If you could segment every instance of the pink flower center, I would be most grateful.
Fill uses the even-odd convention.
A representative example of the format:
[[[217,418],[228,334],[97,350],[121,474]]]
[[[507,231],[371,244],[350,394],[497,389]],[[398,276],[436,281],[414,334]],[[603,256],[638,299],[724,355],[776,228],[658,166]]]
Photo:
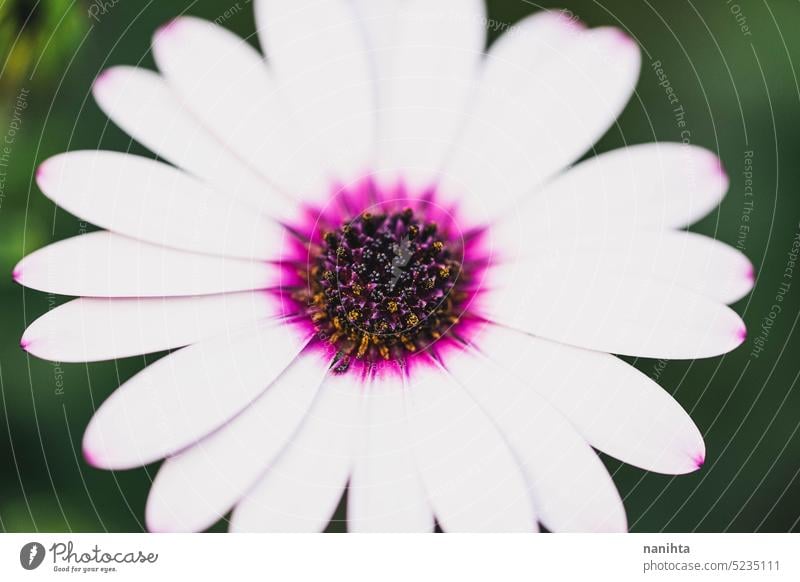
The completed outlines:
[[[460,230],[453,209],[436,204],[432,190],[414,198],[401,186],[385,191],[368,181],[354,189],[338,188],[329,207],[306,209],[306,226],[287,226],[299,244],[297,256],[283,262],[297,275],[298,285],[281,291],[294,305],[300,321],[313,326],[315,341],[336,352],[335,372],[346,373],[355,363],[366,369],[391,361],[406,366],[410,358],[423,353],[436,354],[447,342],[465,342],[473,315],[469,310],[490,260],[477,249],[485,229]]]

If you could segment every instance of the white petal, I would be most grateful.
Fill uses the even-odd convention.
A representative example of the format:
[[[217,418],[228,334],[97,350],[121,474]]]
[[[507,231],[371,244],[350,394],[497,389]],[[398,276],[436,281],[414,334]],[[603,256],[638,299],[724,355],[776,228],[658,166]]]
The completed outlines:
[[[14,279],[26,287],[65,295],[107,297],[134,297],[198,295],[268,288],[280,282],[280,276],[267,263],[197,254],[162,247],[103,231],[66,239],[43,248],[29,255],[18,264],[14,271]]]
[[[406,0],[351,0],[354,6],[362,27],[366,35],[367,50],[375,75],[382,75],[391,69],[392,49],[397,45],[397,18],[399,10]]]
[[[729,181],[716,155],[702,148],[672,143],[634,145],[599,155],[570,169],[529,199],[508,222],[524,224],[527,231],[566,237],[592,231],[603,231],[617,229],[657,229],[682,228],[699,220],[717,206],[728,189]]]
[[[445,156],[453,147],[460,128],[464,121],[464,111],[473,92],[486,41],[486,16],[484,0],[408,0],[400,5],[397,15],[394,46],[387,56],[386,68],[378,71],[380,104],[379,129],[379,158],[378,169],[386,172],[385,176],[393,178],[401,177],[415,185],[427,186],[437,177],[442,168]]]
[[[274,216],[286,200],[273,192],[266,182],[224,146],[186,107],[160,75],[145,69],[122,66],[105,70],[93,85],[93,96],[103,111],[127,133],[161,157],[209,183],[219,192],[251,205]]]
[[[146,158],[117,152],[95,151],[81,151],[62,154],[49,159],[40,166],[36,176],[38,185],[47,196],[69,212],[105,229],[154,244],[196,252],[251,259],[267,259],[277,257],[286,231],[279,224],[234,201],[222,196],[196,179],[170,166]]]
[[[536,530],[536,520],[529,493],[521,469],[497,427],[462,387],[443,371],[430,369],[414,369],[406,395],[406,404],[412,444],[418,467],[436,518],[445,531],[458,532],[499,531],[503,532],[532,531]]]
[[[364,34],[353,6],[345,0],[295,0],[289,3],[282,0],[256,0],[254,4],[260,41],[283,95],[302,125],[308,139],[322,148],[325,163],[334,176],[346,180],[358,177],[372,160],[375,124],[374,87]]]
[[[402,380],[398,377],[378,378],[368,389],[365,429],[355,463],[348,491],[348,530],[358,532],[431,532],[434,527],[434,519],[413,458],[405,415]]]
[[[116,359],[181,347],[237,329],[251,322],[279,315],[279,309],[274,300],[264,292],[243,292],[238,293],[190,297],[111,299],[103,298],[79,298],[53,309],[32,323],[24,333],[21,343],[25,350],[40,358],[61,362],[84,362]]]
[[[546,341],[497,326],[488,326],[474,344],[509,375],[521,378],[563,414],[592,446],[620,460],[647,470],[667,474],[681,474],[696,471],[705,459],[705,448],[702,436],[691,418],[671,396],[646,375],[614,356]]]
[[[565,58],[565,54],[585,30],[584,24],[559,10],[541,10],[525,18],[499,36],[492,46],[487,56],[483,77],[483,81],[489,84],[484,90],[496,85],[498,89],[508,92],[520,91],[549,63]]]
[[[179,451],[217,429],[249,404],[279,376],[307,343],[308,338],[283,322],[275,323],[263,322],[252,329],[218,337],[186,347],[155,362],[126,382],[107,399],[94,415],[84,435],[84,456],[93,466],[109,469],[125,469],[144,465]]]
[[[520,225],[520,229],[507,238],[508,244],[497,245],[506,253],[516,245],[520,247],[519,267],[528,270],[530,278],[534,278],[554,267],[578,269],[590,265],[608,274],[659,279],[667,286],[673,284],[700,293],[712,299],[729,304],[738,301],[752,289],[754,281],[752,264],[742,253],[719,241],[698,234],[668,230],[638,231],[619,229],[606,233],[598,232],[567,237],[562,236],[548,237]]]
[[[200,531],[206,529],[222,517],[253,485],[286,446],[305,417],[328,371],[331,359],[312,352],[300,355],[282,375],[276,379],[268,389],[239,415],[217,431],[190,448],[166,460],[160,469],[150,491],[147,504],[146,517],[149,530],[159,532]]]
[[[549,530],[559,532],[608,531],[625,531],[627,527],[624,508],[612,480],[600,459],[569,422],[530,387],[518,380],[501,367],[493,365],[475,351],[471,350],[447,357],[448,368],[497,426],[508,441],[523,469],[534,500],[534,506],[540,520]]]
[[[622,355],[670,359],[691,359],[718,356],[737,348],[745,339],[746,329],[740,317],[728,307],[697,293],[659,279],[606,272],[601,264],[550,264],[535,272],[512,262],[491,269],[486,280],[491,288],[482,296],[480,309],[492,321],[542,337],[575,346]]]
[[[356,436],[362,434],[363,428],[359,423],[359,409],[363,401],[358,385],[346,376],[332,376],[327,379],[306,419],[297,434],[274,464],[235,509],[231,521],[231,532],[311,532],[324,530],[333,514],[345,488],[350,473]]]
[[[313,146],[301,143],[296,120],[291,115],[261,55],[241,38],[219,26],[199,18],[181,17],[172,21],[157,32],[153,42],[153,52],[158,67],[186,105],[224,144],[249,166],[291,195],[311,194],[323,186],[319,163]]]
[[[640,66],[639,47],[616,29],[602,28],[584,32],[571,25],[563,24],[573,30],[567,46],[557,51],[548,51],[547,58],[532,71],[525,70],[529,61],[524,52],[530,44],[515,34],[501,57],[493,57],[491,50],[486,74],[476,106],[453,158],[448,164],[443,188],[447,193],[464,196],[470,214],[490,218],[500,216],[524,196],[532,194],[535,188],[579,158],[606,132],[633,93]],[[493,73],[492,68],[498,66],[507,69],[512,58],[520,60],[517,76]],[[493,78],[512,81],[497,85]]]

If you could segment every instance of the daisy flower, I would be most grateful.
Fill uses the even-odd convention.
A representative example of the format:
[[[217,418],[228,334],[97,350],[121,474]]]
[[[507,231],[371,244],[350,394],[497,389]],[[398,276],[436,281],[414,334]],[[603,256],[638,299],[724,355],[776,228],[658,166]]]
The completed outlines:
[[[355,531],[480,531],[625,531],[628,525],[620,496],[595,449],[647,471],[678,475],[698,470],[705,458],[704,438],[678,402],[617,355],[688,360],[718,356],[742,344],[746,327],[728,306],[752,288],[753,270],[745,256],[718,241],[682,230],[717,207],[729,184],[716,155],[685,144],[644,144],[579,160],[613,124],[635,89],[641,61],[637,43],[615,28],[590,29],[558,13],[542,12],[519,22],[486,52],[487,17],[481,0],[255,0],[254,5],[262,53],[216,24],[184,16],[157,30],[151,47],[160,73],[132,67],[111,68],[98,78],[92,92],[109,118],[164,161],[108,151],[71,151],[45,161],[36,174],[39,187],[57,205],[103,229],[49,245],[25,258],[14,271],[15,280],[32,289],[79,297],[35,320],[22,337],[22,347],[39,358],[88,363],[175,349],[127,381],[98,408],[84,435],[83,452],[89,465],[110,470],[132,469],[163,459],[146,506],[150,531],[203,530],[231,511],[232,531],[311,531],[324,529],[346,490],[348,529]]]

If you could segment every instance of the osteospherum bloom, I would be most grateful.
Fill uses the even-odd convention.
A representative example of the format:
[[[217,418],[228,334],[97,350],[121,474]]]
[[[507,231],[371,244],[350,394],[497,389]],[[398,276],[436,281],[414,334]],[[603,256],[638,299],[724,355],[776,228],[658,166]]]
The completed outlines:
[[[106,151],[68,152],[45,161],[36,175],[41,190],[60,206],[103,229],[50,245],[19,263],[13,277],[27,287],[79,297],[33,322],[21,342],[35,356],[66,362],[100,361],[175,349],[123,384],[97,411],[84,435],[84,458],[99,469],[129,469],[164,459],[147,502],[147,525],[155,531],[202,530],[232,510],[231,529],[238,531],[323,530],[346,489],[349,529],[359,531],[430,531],[436,522],[449,531],[619,531],[627,529],[624,507],[595,449],[645,470],[677,475],[697,470],[706,459],[702,434],[675,400],[617,355],[683,359],[719,356],[743,342],[745,325],[729,307],[752,288],[753,267],[737,250],[683,229],[716,208],[729,184],[715,154],[681,143],[636,145],[577,162],[613,124],[634,90],[641,61],[636,43],[616,29],[589,29],[556,13],[541,12],[519,23],[485,52],[486,17],[480,0],[254,1],[263,55],[219,26],[194,18],[175,19],[154,34],[153,51],[160,74],[133,67],[114,67],[97,78],[93,96],[112,120],[165,161]]]

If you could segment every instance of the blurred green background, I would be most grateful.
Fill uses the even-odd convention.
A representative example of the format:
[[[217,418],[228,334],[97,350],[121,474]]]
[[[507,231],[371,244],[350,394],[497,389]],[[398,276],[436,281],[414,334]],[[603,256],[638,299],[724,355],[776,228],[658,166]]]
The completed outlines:
[[[747,321],[751,336],[743,347],[723,358],[694,362],[633,361],[688,409],[706,437],[708,456],[703,471],[677,478],[654,475],[605,459],[625,500],[632,531],[800,531],[800,390],[795,389],[800,369],[800,346],[795,329],[800,313],[800,279],[791,284],[760,354],[753,354],[754,342],[778,295],[793,242],[800,226],[800,91],[795,63],[800,64],[800,3],[796,0],[576,0],[536,3],[519,0],[491,0],[490,13],[498,30],[541,8],[565,8],[592,26],[609,24],[623,27],[640,42],[643,52],[643,68],[638,91],[619,123],[597,146],[600,152],[629,143],[687,140],[719,152],[731,177],[731,190],[719,210],[692,228],[741,248],[757,266],[756,291],[734,307]],[[93,470],[80,457],[80,440],[92,412],[118,385],[158,356],[89,365],[61,365],[30,358],[17,347],[25,325],[66,298],[25,290],[11,282],[12,267],[25,254],[48,243],[86,231],[87,225],[57,209],[38,191],[32,177],[37,164],[58,151],[99,147],[148,154],[104,118],[88,93],[92,81],[103,68],[121,63],[154,67],[148,50],[151,34],[158,25],[183,12],[215,20],[256,42],[250,1],[200,0],[194,2],[33,0],[0,0],[0,145],[0,493],[0,529],[7,531],[142,531],[146,495],[156,467],[116,473]],[[652,65],[659,62],[680,102],[671,105]],[[342,507],[329,529],[342,532]],[[679,127],[676,106],[682,107],[686,127]]]

